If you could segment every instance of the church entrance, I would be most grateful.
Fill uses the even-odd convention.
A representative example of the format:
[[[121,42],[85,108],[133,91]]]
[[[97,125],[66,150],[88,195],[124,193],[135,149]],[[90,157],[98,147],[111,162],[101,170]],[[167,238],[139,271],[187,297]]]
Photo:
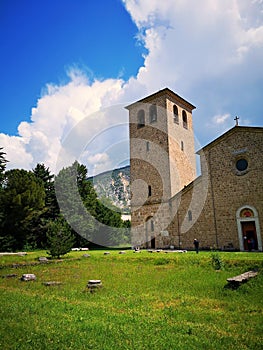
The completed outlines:
[[[146,227],[145,225],[146,233],[145,237],[146,239],[146,246],[147,250],[149,248],[155,249],[155,243],[154,226],[154,222],[153,217],[148,217],[146,220]]]
[[[255,222],[253,221],[247,221],[245,222],[241,222],[243,238],[244,242],[244,249],[245,251],[258,250],[258,246],[256,230]]]
[[[257,209],[251,206],[247,205],[238,209],[236,213],[237,225],[239,241],[240,251],[248,251],[257,250],[262,251],[262,243]]]
[[[154,249],[155,249],[155,237],[152,237],[151,242],[151,248]]]

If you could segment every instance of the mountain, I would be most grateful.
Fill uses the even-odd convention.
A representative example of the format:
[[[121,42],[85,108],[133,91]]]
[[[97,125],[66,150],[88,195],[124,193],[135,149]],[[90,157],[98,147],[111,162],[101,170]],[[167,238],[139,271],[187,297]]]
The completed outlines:
[[[89,181],[93,182],[93,185],[99,198],[105,197],[110,199],[113,204],[120,209],[123,214],[130,213],[130,165],[116,169],[108,171],[102,173],[88,178]]]

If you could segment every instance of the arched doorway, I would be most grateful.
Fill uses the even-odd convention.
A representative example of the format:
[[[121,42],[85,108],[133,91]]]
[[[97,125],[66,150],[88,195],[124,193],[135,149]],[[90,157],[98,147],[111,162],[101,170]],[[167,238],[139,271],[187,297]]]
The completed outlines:
[[[154,225],[154,221],[152,216],[151,216],[146,219],[146,247],[149,248],[155,249],[155,242]]]
[[[248,251],[257,250],[262,251],[262,243],[259,224],[258,215],[257,211],[253,206],[246,205],[238,209],[236,215],[239,240],[240,251]]]

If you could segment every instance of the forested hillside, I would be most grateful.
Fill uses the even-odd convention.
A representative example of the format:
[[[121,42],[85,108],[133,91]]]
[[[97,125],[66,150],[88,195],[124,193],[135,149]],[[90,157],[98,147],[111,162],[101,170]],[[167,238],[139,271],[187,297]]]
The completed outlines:
[[[115,206],[119,208],[122,213],[130,213],[130,165],[123,167],[102,173],[92,177],[87,178],[93,183],[93,186],[99,198],[105,197],[110,199],[110,200]]]

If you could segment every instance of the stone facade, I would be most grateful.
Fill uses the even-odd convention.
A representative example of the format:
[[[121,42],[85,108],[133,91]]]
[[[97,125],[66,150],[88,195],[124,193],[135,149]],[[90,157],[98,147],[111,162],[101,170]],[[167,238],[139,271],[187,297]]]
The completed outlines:
[[[154,248],[165,248],[171,246],[183,249],[193,249],[193,238],[198,238],[201,249],[219,248],[225,250],[229,249],[240,250],[262,250],[263,206],[263,128],[257,127],[246,127],[236,126],[200,150],[201,176],[195,177],[195,156],[193,139],[192,114],[193,106],[168,89],[164,89],[128,107],[130,116],[131,192],[132,228],[133,244]],[[145,125],[138,128],[138,111],[144,107],[147,111],[152,104],[157,104],[157,127],[150,124],[149,114],[145,113]],[[174,103],[178,111],[178,123],[174,119]],[[182,115],[184,110],[187,117],[187,128],[183,123]]]
[[[154,246],[157,233],[164,230],[170,222],[169,205],[168,200],[195,178],[194,138],[192,124],[192,110],[196,107],[168,89],[164,89],[127,107],[129,111],[130,133],[130,170],[131,192],[131,216],[134,244]]]

